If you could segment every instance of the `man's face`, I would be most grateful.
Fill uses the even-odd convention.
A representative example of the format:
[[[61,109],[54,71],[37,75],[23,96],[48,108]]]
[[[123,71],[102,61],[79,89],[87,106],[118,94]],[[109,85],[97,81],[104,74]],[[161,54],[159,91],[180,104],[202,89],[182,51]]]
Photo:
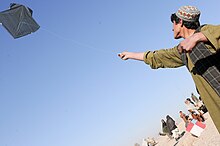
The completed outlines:
[[[180,34],[181,30],[181,25],[183,24],[179,23],[176,23],[174,20],[173,22],[173,29],[172,29],[174,33],[174,39],[177,39],[182,38]]]

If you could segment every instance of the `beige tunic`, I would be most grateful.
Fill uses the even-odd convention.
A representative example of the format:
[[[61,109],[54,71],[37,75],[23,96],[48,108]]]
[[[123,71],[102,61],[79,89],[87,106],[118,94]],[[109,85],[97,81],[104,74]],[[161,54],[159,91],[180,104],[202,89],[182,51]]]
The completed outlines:
[[[207,108],[209,113],[213,120],[220,134],[220,98],[217,94],[213,89],[203,77],[199,75],[194,75],[191,71],[190,73],[199,92],[201,97]],[[145,63],[150,65],[152,69],[163,68],[176,68],[184,65],[182,61],[179,53],[177,49],[177,46],[173,47],[175,48],[156,50],[158,51],[149,51],[145,52],[144,59]],[[208,39],[211,43],[210,45],[206,44],[206,45],[211,52],[215,53],[217,50],[220,51],[220,25],[215,25],[217,26],[211,25],[207,25],[203,27],[202,27],[201,31]],[[188,56],[188,66],[190,71],[194,66],[192,62]]]

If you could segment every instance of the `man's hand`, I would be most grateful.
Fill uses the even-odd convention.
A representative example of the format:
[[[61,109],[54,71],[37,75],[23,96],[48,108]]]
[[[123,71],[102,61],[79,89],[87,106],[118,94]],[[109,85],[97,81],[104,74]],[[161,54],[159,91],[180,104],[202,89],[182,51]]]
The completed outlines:
[[[119,53],[118,55],[122,60],[126,60],[130,58],[129,57],[130,52],[121,52],[123,53]]]
[[[144,59],[143,60],[144,52],[142,53],[128,52],[121,52],[123,53],[119,53],[118,55],[122,60],[126,60],[131,59],[143,61]]]
[[[178,47],[179,52],[181,53],[185,51],[186,52],[191,52],[194,47],[195,47],[197,43],[203,41],[201,42],[206,42],[209,40],[200,32],[198,33],[196,33],[191,36],[187,38],[181,42],[180,43]]]

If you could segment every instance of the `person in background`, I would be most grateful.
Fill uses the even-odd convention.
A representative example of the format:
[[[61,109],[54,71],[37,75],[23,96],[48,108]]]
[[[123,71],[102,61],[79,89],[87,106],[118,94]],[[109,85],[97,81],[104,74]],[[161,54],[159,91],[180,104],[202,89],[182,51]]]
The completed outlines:
[[[203,122],[204,121],[199,114],[199,113],[196,112],[192,110],[188,110],[194,120],[196,120],[200,122]]]
[[[205,105],[202,100],[201,96],[199,96],[199,98],[195,99],[194,95],[195,96],[194,94],[193,96],[193,92],[191,97],[194,102],[196,102],[197,100],[198,99],[197,105],[199,107],[198,110],[204,114],[208,112],[208,111]]]
[[[185,127],[187,127],[190,121],[189,118],[190,117],[186,115],[181,111],[179,111],[180,117],[181,118],[182,118],[185,124]]]
[[[185,106],[186,104],[187,109],[190,113],[194,120],[195,119],[199,121],[204,122],[205,120],[204,116],[203,115],[197,108],[194,103],[189,99],[191,98],[187,98],[185,101]]]
[[[151,138],[149,137],[145,140],[147,141],[147,145],[150,146],[155,146],[157,143],[154,138]]]
[[[176,125],[174,120],[168,115],[166,117],[166,122],[168,129],[169,134],[172,135],[173,139],[174,137],[177,142],[178,140],[181,136],[181,135],[177,126]]]
[[[203,104],[202,101],[197,98],[192,92],[191,94],[191,98],[194,103],[194,104],[198,110]]]
[[[160,136],[166,136],[167,135],[171,140],[173,138],[171,134],[169,132],[166,122],[165,123],[164,119],[161,120],[162,126],[162,133],[159,133]]]

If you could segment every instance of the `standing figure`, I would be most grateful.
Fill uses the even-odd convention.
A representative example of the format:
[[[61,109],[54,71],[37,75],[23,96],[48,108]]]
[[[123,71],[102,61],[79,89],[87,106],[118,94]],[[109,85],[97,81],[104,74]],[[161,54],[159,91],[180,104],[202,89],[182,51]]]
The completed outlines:
[[[174,137],[176,141],[180,138],[181,135],[177,126],[176,125],[174,120],[168,115],[166,117],[166,122],[168,129],[169,134],[172,135],[173,139]]]
[[[166,135],[171,139],[172,139],[172,133],[171,135],[168,129],[168,127],[165,121],[163,119],[161,120],[162,126],[162,134],[160,131],[159,135],[163,136],[167,136]]]
[[[203,104],[202,101],[197,98],[192,92],[191,94],[191,99],[192,99],[194,103],[198,110]]]
[[[185,124],[185,127],[187,127],[190,121],[189,118],[190,117],[186,115],[181,111],[179,111],[180,116],[183,120]]]

